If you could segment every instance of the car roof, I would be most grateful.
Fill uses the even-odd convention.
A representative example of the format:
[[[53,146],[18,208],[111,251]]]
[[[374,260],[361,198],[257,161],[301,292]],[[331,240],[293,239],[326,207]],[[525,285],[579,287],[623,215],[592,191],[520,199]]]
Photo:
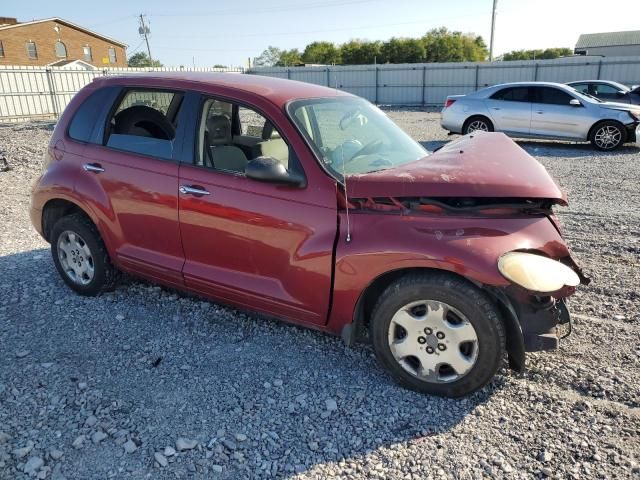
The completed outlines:
[[[620,86],[625,88],[629,88],[629,87],[619,82],[606,80],[579,80],[581,81],[577,81],[567,82],[567,85],[582,84],[586,83],[603,84]]]
[[[154,87],[179,89],[202,88],[206,91],[208,86],[217,86],[238,92],[256,95],[266,98],[276,105],[282,107],[293,100],[323,97],[353,97],[353,95],[339,90],[313,84],[278,78],[251,74],[200,72],[147,72],[127,75],[118,75],[96,78],[93,82],[102,86],[113,85],[121,85],[145,87]]]
[[[501,88],[505,87],[518,86],[545,86],[560,87],[564,89],[569,88],[565,84],[554,82],[533,81],[535,82],[514,82],[499,84],[492,86],[491,88],[499,87]]]

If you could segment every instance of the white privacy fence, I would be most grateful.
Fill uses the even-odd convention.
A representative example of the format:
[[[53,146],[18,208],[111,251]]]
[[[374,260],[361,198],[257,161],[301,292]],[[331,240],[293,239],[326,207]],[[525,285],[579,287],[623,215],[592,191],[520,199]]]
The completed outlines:
[[[604,79],[617,81],[629,85],[640,84],[640,57],[572,57],[558,60],[463,63],[391,64],[382,65],[256,68],[250,70],[205,68],[197,69],[160,68],[154,69],[118,68],[114,69],[76,70],[57,68],[0,66],[0,122],[8,122],[57,118],[75,94],[95,78],[101,76],[148,71],[195,71],[247,73],[292,79],[341,89],[363,97],[376,104],[441,106],[447,95],[468,93],[482,87],[513,81],[545,81],[564,82],[587,79]]]
[[[60,115],[73,96],[83,87],[97,77],[151,71],[184,71],[229,72],[242,73],[243,69],[224,69],[204,68],[200,69],[144,68],[122,68],[100,69],[93,70],[38,67],[0,66],[0,122],[14,122],[18,121],[55,119]]]
[[[640,84],[640,57],[571,57],[556,60],[461,63],[390,64],[378,65],[345,66],[254,68],[248,73],[285,78],[337,88],[365,98],[374,103],[388,105],[416,105],[441,106],[447,95],[464,94],[487,86],[514,81],[547,81],[564,83],[575,80],[594,79],[614,80],[627,85]]]

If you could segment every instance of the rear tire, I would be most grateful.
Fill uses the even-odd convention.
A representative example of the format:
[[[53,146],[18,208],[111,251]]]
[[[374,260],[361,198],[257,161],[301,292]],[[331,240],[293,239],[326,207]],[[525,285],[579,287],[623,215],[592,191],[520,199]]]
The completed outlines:
[[[497,309],[482,291],[467,281],[446,272],[423,274],[409,274],[388,286],[380,297],[373,311],[370,326],[370,332],[377,359],[381,365],[397,383],[404,387],[423,393],[449,397],[460,397],[479,390],[491,380],[503,362],[505,354],[505,329]]]
[[[597,150],[604,151],[612,151],[618,148],[626,141],[627,133],[623,125],[615,121],[603,121],[592,128],[589,139],[591,143]]]
[[[103,242],[95,226],[86,216],[79,214],[73,214],[61,218],[54,225],[50,236],[52,257],[59,274],[68,286],[81,295],[86,296],[94,296],[113,289],[117,281],[118,272],[112,264]]]
[[[464,136],[475,131],[481,131],[492,132],[494,131],[494,127],[491,121],[487,118],[483,116],[477,115],[478,116],[473,116],[466,120],[463,126],[462,132]]]

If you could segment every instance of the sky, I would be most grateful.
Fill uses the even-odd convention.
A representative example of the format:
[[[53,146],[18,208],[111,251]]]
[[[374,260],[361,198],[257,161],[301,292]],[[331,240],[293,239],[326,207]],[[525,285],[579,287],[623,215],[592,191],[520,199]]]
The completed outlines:
[[[131,1],[113,0],[93,8],[88,0],[3,0],[0,6],[0,16],[16,17],[21,21],[53,17],[59,17],[126,43],[129,55],[146,48],[138,32],[138,16],[145,13],[151,32],[150,43],[152,56],[168,66],[203,67],[219,64],[231,66],[246,66],[248,58],[257,57],[269,44],[281,48],[303,48],[312,41],[325,40],[340,43],[356,38],[384,40],[394,37],[419,37],[432,28],[444,26],[452,30],[480,34],[489,45],[492,0],[249,0],[223,1],[171,0]],[[618,0],[612,4],[597,0],[498,0],[494,53],[496,56],[512,50],[557,47],[574,47],[580,33],[634,30],[640,28],[637,13],[637,0]],[[108,5],[112,5],[111,11],[104,8]]]

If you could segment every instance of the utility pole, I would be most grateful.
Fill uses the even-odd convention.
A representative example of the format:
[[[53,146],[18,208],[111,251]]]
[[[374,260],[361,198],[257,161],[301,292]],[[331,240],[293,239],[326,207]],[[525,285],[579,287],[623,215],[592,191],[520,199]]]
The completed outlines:
[[[495,25],[497,5],[498,0],[493,0],[492,20],[491,25],[490,45],[489,54],[489,61],[493,61],[494,41],[494,37]]]
[[[150,63],[152,62],[152,58],[149,44],[148,35],[150,34],[150,30],[148,26],[146,25],[145,24],[144,19],[144,15],[142,14],[141,13],[139,17],[140,21],[140,26],[138,30],[139,34],[144,37],[146,44]]]

